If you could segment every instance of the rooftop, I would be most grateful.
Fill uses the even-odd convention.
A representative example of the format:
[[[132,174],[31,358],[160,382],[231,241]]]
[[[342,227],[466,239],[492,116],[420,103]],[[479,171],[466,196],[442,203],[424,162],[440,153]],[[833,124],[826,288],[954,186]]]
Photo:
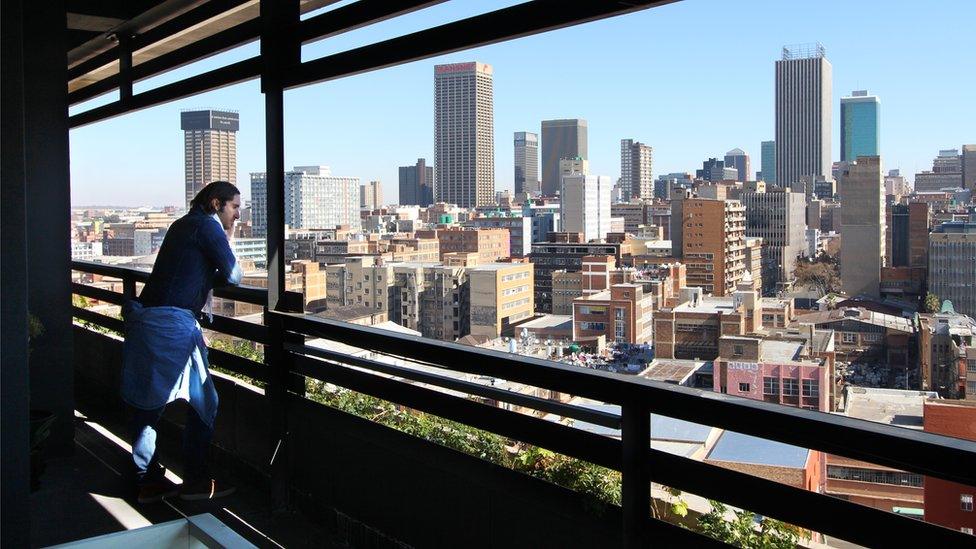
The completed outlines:
[[[937,393],[930,392],[876,388],[859,387],[849,386],[845,392],[845,412],[847,416],[859,419],[920,430],[923,428],[923,422],[924,402],[930,398],[937,398]]]
[[[800,360],[800,356],[804,348],[802,343],[791,341],[763,340],[760,345],[762,362],[769,362],[778,363],[795,361]]]
[[[530,330],[534,329],[557,328],[565,326],[567,329],[571,329],[572,315],[565,315],[545,314],[518,325],[516,329],[526,328]]]
[[[915,330],[910,319],[895,316],[876,312],[860,307],[849,307],[849,308],[821,311],[799,316],[796,321],[801,324],[826,324],[848,320],[859,322],[910,333]]]
[[[702,368],[707,362],[702,361],[679,359],[667,359],[655,358],[644,371],[639,374],[642,377],[652,380],[679,384],[684,384],[691,376]]]
[[[810,450],[791,445],[759,438],[731,431],[724,431],[705,460],[722,461],[794,468],[805,468]]]

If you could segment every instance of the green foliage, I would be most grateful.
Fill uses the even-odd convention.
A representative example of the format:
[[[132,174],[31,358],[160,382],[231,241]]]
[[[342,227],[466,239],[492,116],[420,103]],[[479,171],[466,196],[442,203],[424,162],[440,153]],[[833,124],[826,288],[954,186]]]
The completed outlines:
[[[253,342],[238,340],[233,342],[217,339],[209,340],[209,347],[213,349],[222,351],[257,362],[263,363],[264,359],[263,346]],[[247,383],[264,389],[267,385],[262,381],[229,370],[218,365],[211,364],[211,369],[239,379]]]
[[[620,473],[544,449],[510,440],[504,437],[453,421],[401,407],[377,398],[309,380],[306,384],[306,395],[313,400],[401,431],[574,490],[586,495],[596,511],[599,503],[620,504]]]
[[[925,296],[923,306],[924,312],[929,313],[936,313],[940,311],[941,307],[941,303],[937,295],[933,294],[932,292],[928,292]]]
[[[733,510],[734,518],[730,520],[725,517],[728,507],[718,501],[710,500],[712,510],[698,518],[698,525],[702,533],[737,547],[764,549],[794,549],[801,538],[809,538],[808,534],[800,528],[790,524],[765,517],[760,517],[751,511]]]

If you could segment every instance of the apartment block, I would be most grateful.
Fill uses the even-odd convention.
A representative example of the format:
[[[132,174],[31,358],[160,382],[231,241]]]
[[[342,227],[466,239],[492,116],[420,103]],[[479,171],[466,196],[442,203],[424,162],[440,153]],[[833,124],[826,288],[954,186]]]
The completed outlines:
[[[551,241],[534,243],[532,247],[531,260],[534,270],[534,298],[537,311],[547,313],[552,313],[553,272],[561,270],[569,272],[577,272],[582,270],[584,256],[612,256],[619,262],[621,258],[621,243],[601,243],[559,242]],[[557,233],[552,233],[554,238]]]
[[[645,344],[653,340],[653,295],[645,292],[642,284],[636,283],[612,284],[609,289],[582,296],[573,301],[573,340],[580,342],[592,341],[602,336],[609,342],[632,344]]]
[[[518,321],[532,316],[534,311],[533,288],[533,266],[529,263],[493,263],[472,268],[468,270],[470,289],[470,334],[480,336],[496,337],[511,333],[511,326]]]
[[[828,360],[811,358],[804,344],[796,341],[768,340],[758,337],[732,336],[721,336],[719,343],[719,357],[714,366],[713,391],[764,401],[825,412],[831,410],[832,373]]]
[[[745,210],[738,200],[714,200],[698,198],[681,199],[681,258],[688,268],[688,285],[702,288],[705,293],[720,296],[730,295],[745,272]]]
[[[503,228],[477,228],[448,227],[428,230],[418,231],[414,234],[419,238],[438,239],[441,258],[447,253],[477,253],[481,264],[485,264],[510,257],[510,232]]]
[[[760,274],[763,285],[763,292],[767,294],[787,287],[792,283],[798,257],[806,254],[806,198],[802,192],[792,192],[788,189],[775,188],[768,191],[742,192],[741,199],[746,212],[745,236],[762,238],[762,270]]]
[[[950,300],[956,312],[976,317],[976,291],[973,286],[976,279],[976,223],[962,222],[948,222],[940,225],[929,235],[928,270],[928,278],[929,290],[944,301]]]

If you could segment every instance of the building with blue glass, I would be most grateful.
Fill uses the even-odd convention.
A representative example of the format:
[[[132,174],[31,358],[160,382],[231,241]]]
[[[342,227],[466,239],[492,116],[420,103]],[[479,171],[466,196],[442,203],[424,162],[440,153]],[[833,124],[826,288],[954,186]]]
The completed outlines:
[[[877,96],[869,95],[867,90],[855,90],[851,96],[841,98],[841,161],[851,161],[863,156],[876,156],[880,154],[879,140],[880,128],[879,114],[880,102]]]
[[[764,181],[769,184],[775,185],[777,183],[776,178],[776,143],[773,139],[772,141],[761,141],[761,176],[756,178]]]

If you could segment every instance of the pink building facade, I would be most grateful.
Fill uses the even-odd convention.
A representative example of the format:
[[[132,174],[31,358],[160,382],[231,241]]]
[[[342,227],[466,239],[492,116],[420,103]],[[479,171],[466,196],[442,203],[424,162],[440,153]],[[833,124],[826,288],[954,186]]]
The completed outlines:
[[[830,379],[828,369],[822,364],[811,362],[746,362],[720,359],[716,361],[717,371],[713,378],[713,391],[720,392],[752,399],[817,410],[825,412],[829,410]]]

